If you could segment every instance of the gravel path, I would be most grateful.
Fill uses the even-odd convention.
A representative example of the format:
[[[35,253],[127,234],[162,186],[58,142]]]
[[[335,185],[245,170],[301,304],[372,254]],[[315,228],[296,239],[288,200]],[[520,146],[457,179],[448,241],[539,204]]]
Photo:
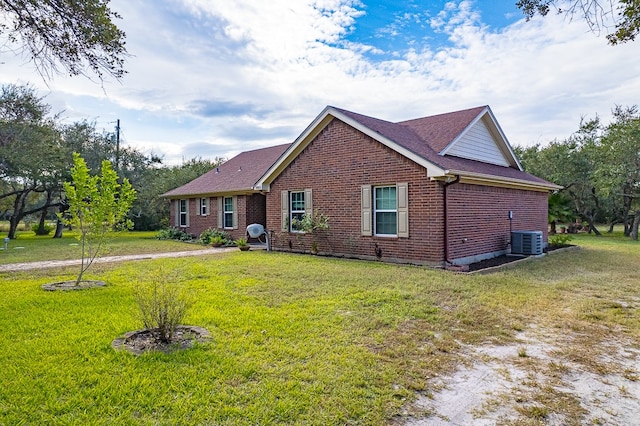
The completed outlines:
[[[136,260],[145,260],[149,259],[199,256],[223,253],[231,251],[237,251],[237,247],[227,247],[225,248],[211,248],[199,250],[147,254],[116,256],[108,256],[97,258],[93,263],[109,263]],[[0,265],[0,272],[10,272],[70,266],[79,265],[82,259],[74,259],[72,260],[44,261],[38,262],[17,263],[11,264]],[[253,250],[262,248],[252,246]]]

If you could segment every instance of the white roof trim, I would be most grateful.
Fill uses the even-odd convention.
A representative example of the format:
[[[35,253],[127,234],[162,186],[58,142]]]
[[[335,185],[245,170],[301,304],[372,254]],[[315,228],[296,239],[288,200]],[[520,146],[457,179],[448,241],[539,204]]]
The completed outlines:
[[[267,190],[268,186],[279,174],[311,141],[323,128],[330,123],[333,118],[337,118],[345,123],[420,165],[424,167],[427,171],[428,176],[433,177],[446,175],[445,170],[409,150],[359,122],[328,105],[312,122],[284,153],[258,181],[253,189],[258,190]]]
[[[447,175],[458,175],[462,178],[473,180],[480,182],[491,183],[489,182],[508,184],[534,189],[550,191],[559,190],[563,188],[562,186],[551,183],[544,183],[525,180],[485,174],[472,172],[468,172],[453,170],[447,170]]]
[[[499,137],[496,141],[500,150],[505,156],[507,162],[516,167],[521,171],[523,171],[522,166],[516,156],[507,138],[492,112],[489,106],[485,106],[483,110],[478,115],[464,130],[438,154],[444,157],[448,152],[459,140],[465,136],[467,132],[486,116],[489,116],[488,129],[493,135],[492,130],[496,132]]]

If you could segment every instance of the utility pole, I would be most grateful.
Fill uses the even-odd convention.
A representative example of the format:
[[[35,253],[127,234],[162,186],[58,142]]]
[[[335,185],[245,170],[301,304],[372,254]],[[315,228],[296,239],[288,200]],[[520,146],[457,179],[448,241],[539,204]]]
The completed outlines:
[[[116,129],[115,127],[116,133],[116,150],[115,165],[115,169],[119,171],[119,163],[120,135],[120,119],[117,119],[116,124]]]

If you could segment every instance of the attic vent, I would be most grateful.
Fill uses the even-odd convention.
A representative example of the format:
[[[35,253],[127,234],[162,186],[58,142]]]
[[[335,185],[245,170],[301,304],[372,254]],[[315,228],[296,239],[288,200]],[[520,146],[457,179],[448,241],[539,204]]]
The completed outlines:
[[[512,254],[533,255],[538,255],[542,254],[543,247],[542,238],[542,231],[512,231],[511,236]]]

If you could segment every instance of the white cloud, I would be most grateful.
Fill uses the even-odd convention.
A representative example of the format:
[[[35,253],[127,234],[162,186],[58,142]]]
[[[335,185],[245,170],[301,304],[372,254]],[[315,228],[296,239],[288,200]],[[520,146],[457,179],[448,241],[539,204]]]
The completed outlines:
[[[15,82],[18,77],[35,82],[58,108],[64,107],[70,120],[86,117],[111,126],[110,122],[121,117],[127,143],[165,154],[168,161],[179,161],[196,147],[211,146],[207,156],[229,156],[242,150],[293,141],[327,103],[389,120],[401,120],[489,103],[512,144],[524,145],[566,137],[577,128],[581,116],[598,114],[606,120],[614,104],[630,105],[636,103],[640,88],[639,42],[613,47],[606,44],[606,39],[592,35],[583,21],[568,22],[555,14],[525,23],[523,19],[496,32],[481,23],[476,3],[471,1],[449,2],[430,24],[450,39],[450,44],[444,48],[425,44],[430,34],[416,34],[403,50],[398,48],[393,60],[375,60],[379,46],[352,43],[346,39],[365,7],[355,0],[323,0],[257,2],[249,0],[214,2],[203,0],[128,1],[114,0],[111,6],[125,18],[120,23],[127,34],[127,46],[133,57],[127,61],[128,75],[121,83],[107,83],[104,90],[87,79],[56,77],[48,89],[40,78],[16,59],[8,60],[4,54],[0,82]],[[402,19],[419,19],[429,14],[414,10]]]

